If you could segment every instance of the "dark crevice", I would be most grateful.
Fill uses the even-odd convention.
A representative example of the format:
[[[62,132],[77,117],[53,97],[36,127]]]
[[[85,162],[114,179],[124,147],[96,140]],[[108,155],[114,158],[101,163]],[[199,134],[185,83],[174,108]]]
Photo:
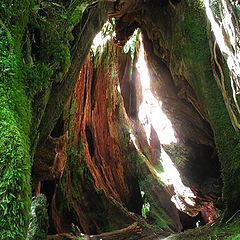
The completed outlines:
[[[183,227],[182,230],[183,231],[190,229],[193,229],[197,227],[205,225],[206,223],[203,217],[201,212],[200,212],[195,216],[194,217],[190,216],[187,214],[183,212],[179,211],[179,215],[182,226]]]
[[[169,0],[164,0],[158,1],[160,0],[151,0],[149,4],[150,4],[156,8],[159,7],[167,6],[169,4]]]
[[[89,152],[91,157],[95,156],[94,155],[95,148],[94,147],[94,141],[90,127],[86,124],[86,126],[85,130],[87,139]]]
[[[117,45],[122,46],[126,45],[125,44],[130,38],[136,29],[140,27],[139,23],[135,21],[131,23],[127,22],[124,18],[124,15],[123,17],[117,20],[115,26],[116,38],[115,36],[114,41]]]
[[[184,171],[184,175],[191,179],[191,181],[202,187],[204,189],[200,189],[206,193],[221,193],[221,183],[222,182],[216,181],[220,179],[221,175],[221,165],[220,163],[217,155],[212,147],[205,145],[197,144],[193,142],[188,142],[190,149],[194,149],[194,151],[189,157],[191,161],[189,162],[192,164],[188,164]],[[210,165],[212,167],[207,167]]]
[[[57,138],[58,137],[62,136],[64,133],[64,124],[63,115],[62,113],[56,124],[50,135],[53,137]]]
[[[137,214],[141,215],[143,203],[143,199],[142,197],[140,188],[138,180],[135,178],[136,179],[131,179],[132,187],[131,195],[130,198],[128,206],[129,211],[133,212]]]
[[[75,211],[73,211],[72,207],[67,206],[67,200],[65,197],[64,192],[61,190],[57,188],[56,192],[55,201],[56,207],[57,209],[61,209],[61,215],[64,216],[64,219],[62,219],[62,225],[66,232],[70,232],[73,230],[72,226],[77,226],[81,232],[84,232],[82,227],[80,223],[77,215]]]
[[[52,217],[51,206],[52,200],[54,193],[56,185],[55,181],[44,181],[42,182],[41,183],[41,188],[40,192],[44,194],[46,196],[47,200],[47,207],[49,219],[49,223],[48,234],[53,234],[57,233]]]
[[[182,1],[180,0],[170,0],[171,3],[175,5],[176,4],[180,3]]]
[[[137,106],[136,89],[136,82],[134,77],[133,75],[133,79],[131,83],[130,81],[130,97],[129,101],[130,99],[129,108],[129,117],[135,118],[136,116],[137,118]]]
[[[41,33],[40,29],[37,28],[32,26],[28,26],[28,30],[26,32],[25,41],[23,45],[24,53],[25,53],[24,56],[26,63],[32,63],[29,61],[34,61],[42,59],[41,58],[41,50],[42,46],[41,41]]]

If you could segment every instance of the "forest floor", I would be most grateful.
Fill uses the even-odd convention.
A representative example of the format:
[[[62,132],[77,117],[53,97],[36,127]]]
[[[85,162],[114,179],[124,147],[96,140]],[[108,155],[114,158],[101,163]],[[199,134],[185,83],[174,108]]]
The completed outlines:
[[[228,221],[228,223],[224,223],[219,220],[212,224],[208,224],[204,226],[197,228],[185,231],[181,233],[171,235],[167,237],[163,232],[147,231],[142,232],[139,226],[135,223],[126,228],[107,233],[97,235],[93,235],[89,236],[90,235],[79,234],[78,236],[69,234],[63,234],[48,236],[48,240],[101,240],[161,240],[240,240],[240,216],[237,216]]]
[[[215,223],[210,225],[210,224],[197,228],[185,231],[179,234],[168,236],[170,237],[164,238],[160,238],[157,240],[240,240],[240,216],[238,216],[227,223],[223,223],[219,220]]]

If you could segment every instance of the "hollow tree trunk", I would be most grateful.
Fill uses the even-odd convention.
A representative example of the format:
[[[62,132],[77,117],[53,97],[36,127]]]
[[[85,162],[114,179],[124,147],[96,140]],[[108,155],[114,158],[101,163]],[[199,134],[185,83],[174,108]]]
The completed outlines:
[[[91,234],[125,227],[134,221],[134,213],[141,215],[142,203],[142,197],[140,191],[140,187],[148,194],[151,205],[152,221],[164,230],[179,230],[180,226],[177,212],[170,200],[170,195],[158,181],[147,164],[148,160],[140,157],[131,140],[129,130],[131,126],[125,111],[122,98],[117,89],[123,72],[119,72],[119,58],[124,53],[110,42],[105,48],[103,53],[99,52],[94,61],[95,71],[89,57],[82,69],[77,83],[68,104],[65,127],[68,134],[66,167],[53,197],[52,208],[53,219],[58,233],[71,230],[71,222],[80,225],[83,232]],[[121,205],[125,206],[132,214],[122,211]],[[69,221],[65,216],[77,216]],[[112,200],[118,202],[117,206]],[[111,55],[106,56],[111,51]]]

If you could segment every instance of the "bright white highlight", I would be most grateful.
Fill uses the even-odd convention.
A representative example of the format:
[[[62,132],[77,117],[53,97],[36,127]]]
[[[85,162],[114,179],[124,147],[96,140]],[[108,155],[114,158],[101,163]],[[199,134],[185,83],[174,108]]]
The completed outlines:
[[[171,185],[173,186],[175,193],[171,200],[174,202],[178,209],[183,210],[186,208],[185,203],[189,205],[194,206],[195,205],[195,201],[194,199],[196,198],[191,189],[185,186],[182,182],[180,175],[178,171],[175,167],[171,159],[168,155],[164,150],[162,147],[161,153],[162,163],[164,170],[164,172],[161,177],[165,182],[166,184]]]
[[[166,144],[177,143],[177,139],[176,139],[172,125],[170,121],[161,109],[162,103],[155,98],[151,91],[150,81],[151,81],[147,65],[144,54],[144,48],[141,33],[139,37],[140,42],[140,46],[138,60],[136,66],[140,76],[142,91],[143,100],[139,108],[139,119],[143,126],[147,137],[148,144],[150,145],[150,141],[151,127],[153,127],[157,134],[159,140],[161,144]],[[167,185],[172,185],[174,189],[172,200],[175,204],[177,208],[183,211],[186,209],[186,204],[192,206],[196,205],[194,199],[196,198],[191,189],[185,186],[182,182],[180,175],[178,171],[175,167],[172,161],[166,152],[162,148],[158,150],[161,151],[161,161],[164,171],[163,173],[158,173],[156,168],[153,172]]]
[[[178,141],[174,135],[174,131],[171,123],[167,117],[163,112],[161,107],[162,103],[155,98],[151,91],[150,86],[150,78],[148,69],[147,64],[145,60],[144,54],[144,50],[141,33],[139,37],[140,41],[140,47],[138,60],[136,66],[139,73],[142,88],[142,92],[143,100],[139,108],[139,119],[144,127],[148,142],[150,145],[150,137],[151,125],[155,129],[161,144],[169,144],[172,142],[176,143]]]
[[[139,150],[139,148],[136,142],[136,138],[134,134],[133,134],[131,130],[130,131],[130,138],[132,141],[136,149]]]
[[[121,94],[121,88],[120,84],[118,84],[117,89],[120,94]]]
[[[208,0],[204,0],[206,11],[207,16],[211,24],[212,30],[215,36],[215,40],[214,45],[212,50],[212,54],[215,62],[220,72],[220,77],[216,76],[215,78],[220,89],[222,93],[227,110],[231,120],[232,124],[236,131],[240,131],[240,123],[238,117],[240,113],[240,106],[239,99],[237,95],[240,95],[240,47],[239,43],[240,39],[240,31],[238,21],[238,17],[234,13],[234,8],[230,1],[220,0],[216,3],[214,1],[214,4],[218,4],[218,8],[220,9],[220,13],[216,10],[214,5],[212,1]],[[231,84],[232,95],[232,99],[230,99],[228,94],[229,90],[227,90],[224,75],[222,72],[222,68],[218,61],[216,51],[216,43],[217,43],[222,54],[227,63],[229,71],[229,75]],[[234,109],[234,108],[236,108],[236,113]]]
[[[102,53],[103,49],[103,48],[105,44],[115,36],[115,32],[114,31],[110,34],[104,34],[102,29],[95,37],[92,44],[91,48],[95,54],[97,50],[99,47]],[[108,20],[104,25],[103,28],[111,23]]]
[[[235,55],[230,48],[231,45],[231,47],[235,48],[236,44],[237,46],[236,41],[239,37],[238,38],[239,33],[236,33],[232,21],[232,16],[229,11],[227,5],[225,1],[221,1],[224,9],[223,23],[220,23],[216,21],[210,6],[209,1],[210,0],[205,0],[204,2],[206,10],[206,13],[211,24],[212,29],[214,33],[215,37],[220,49],[227,61],[228,66],[230,70],[234,70],[239,77],[240,77],[240,49],[238,48],[236,50]],[[228,46],[226,42],[225,35],[224,36],[226,29],[229,34],[230,46]],[[225,30],[223,27],[224,24]]]
[[[100,47],[102,52],[103,50],[103,46],[112,38],[110,37],[112,36],[108,35],[104,37],[102,31],[100,31],[95,37],[93,41],[93,43],[91,47],[93,50],[95,54],[98,47]]]

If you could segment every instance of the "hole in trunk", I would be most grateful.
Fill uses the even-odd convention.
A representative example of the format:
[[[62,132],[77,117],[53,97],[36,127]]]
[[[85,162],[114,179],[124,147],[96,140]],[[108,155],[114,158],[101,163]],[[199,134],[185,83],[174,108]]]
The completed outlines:
[[[179,211],[179,215],[182,226],[183,226],[182,231],[184,231],[188,229],[193,229],[197,227],[205,225],[206,223],[203,217],[201,212],[200,212],[195,216],[194,217],[190,216],[187,214],[183,212]]]
[[[57,137],[55,138],[62,136],[64,133],[64,126],[63,113],[58,120],[54,128],[51,133],[52,138],[53,137]]]
[[[57,232],[54,225],[52,217],[51,208],[52,199],[55,189],[56,184],[55,181],[45,181],[41,182],[41,193],[45,194],[45,195],[47,199],[47,207],[49,219],[49,223],[48,234],[53,234],[57,233]]]
[[[86,124],[86,126],[85,130],[87,139],[89,152],[91,157],[93,157],[95,149],[94,146],[94,142],[92,134],[90,127]]]

